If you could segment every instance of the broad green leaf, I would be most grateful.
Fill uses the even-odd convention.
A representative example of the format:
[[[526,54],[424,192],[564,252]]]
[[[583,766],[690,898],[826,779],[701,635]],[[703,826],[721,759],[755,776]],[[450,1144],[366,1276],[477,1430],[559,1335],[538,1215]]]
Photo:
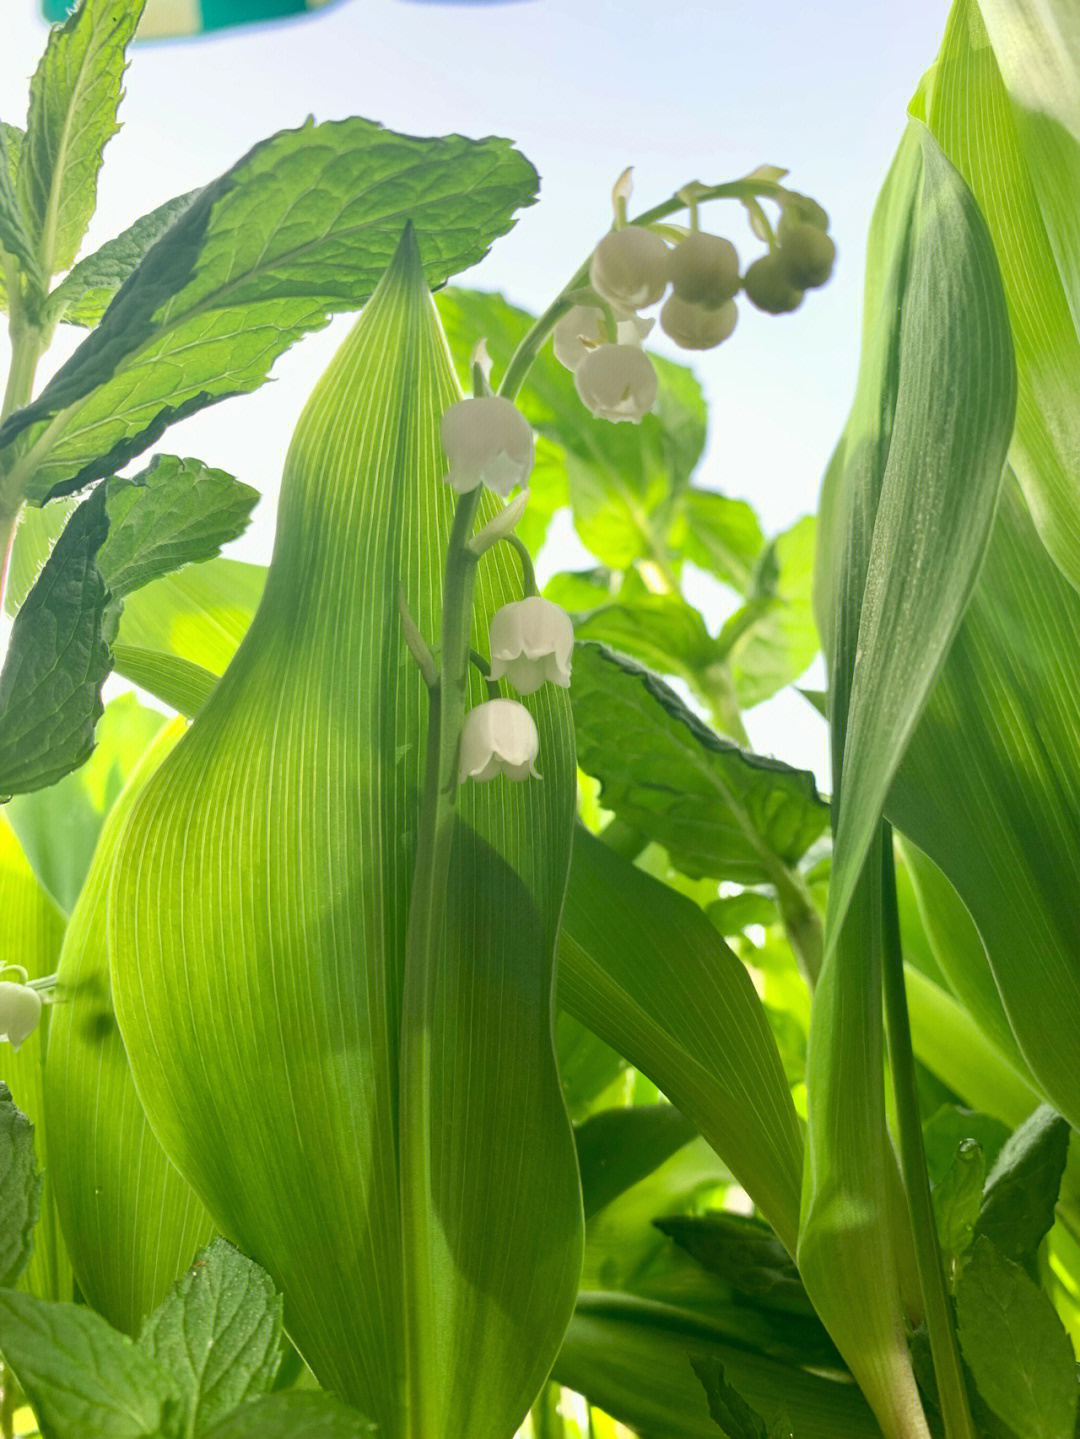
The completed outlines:
[[[407,232],[394,264],[308,403],[286,461],[275,555],[260,608],[230,666],[188,733],[142,792],[124,832],[109,909],[113,993],[136,1084],[158,1137],[226,1234],[269,1271],[285,1297],[287,1327],[321,1383],[353,1402],[392,1439],[404,1432],[406,1306],[425,1303],[434,1342],[412,1359],[433,1374],[440,1430],[459,1439],[514,1432],[542,1384],[572,1309],[580,1259],[581,1205],[573,1146],[554,1061],[550,1004],[555,940],[569,857],[576,777],[566,696],[544,691],[529,701],[541,734],[542,784],[474,786],[460,794],[438,1015],[430,1035],[429,1132],[399,1084],[402,973],[427,718],[427,692],[402,640],[397,608],[398,582],[423,633],[438,633],[439,573],[451,516],[437,421],[459,395],[413,241]],[[422,1217],[434,1290],[420,1294],[403,1264],[398,1148],[411,1123],[410,1143],[430,1144],[431,1207]],[[492,610],[521,590],[513,557],[489,556],[480,572],[474,645],[482,645]]]
[[[146,650],[124,645],[115,645],[113,651],[114,668],[117,672],[185,716],[192,718],[200,711],[215,687],[218,677],[200,666],[156,650]]]
[[[111,999],[105,929],[108,885],[120,838],[139,793],[184,731],[178,720],[163,730],[145,753],[104,822],[86,879],[69,921],[56,969],[65,1001],[51,1011],[45,1086],[45,1112],[51,1143],[50,1180],[82,1296],[116,1328],[132,1335],[212,1232],[211,1222],[152,1134],[134,1088]]]
[[[7,1085],[0,1081],[0,1287],[13,1285],[29,1265],[34,1243],[33,1231],[40,1213],[43,1180],[36,1161],[32,1123],[16,1106]]]
[[[989,226],[1002,273],[1015,348],[1019,384],[1016,423],[1010,457],[1044,544],[1074,586],[1080,586],[1080,496],[1075,459],[1080,440],[1080,423],[1074,399],[1080,380],[1080,240],[1073,202],[1080,165],[1075,114],[1077,63],[1073,13],[1058,0],[1039,5],[1023,0],[955,0],[929,88],[914,101],[944,151],[969,183]]]
[[[117,1332],[87,1306],[49,1302],[27,1294],[0,1290],[0,1332],[4,1356],[37,1414],[43,1439],[168,1439],[182,1439],[184,1427],[177,1386],[166,1370],[149,1354]]]
[[[109,647],[103,629],[108,592],[95,560],[109,528],[103,491],[83,503],[73,515],[15,620],[0,679],[0,798],[35,790],[56,782],[87,759],[93,746],[94,727],[102,712],[100,689],[110,667]]]
[[[766,1426],[760,1415],[752,1409],[734,1387],[727,1382],[723,1363],[717,1359],[708,1360],[699,1359],[692,1361],[694,1370],[705,1391],[711,1417],[729,1439],[767,1439]]]
[[[139,1346],[154,1356],[171,1375],[183,1397],[189,1429],[200,1434],[228,1416],[241,1405],[269,1391],[281,1360],[282,1302],[267,1274],[219,1237],[197,1255],[192,1268],[177,1281],[161,1305],[146,1319],[138,1335]]]
[[[712,491],[690,488],[684,494],[667,540],[673,551],[741,593],[746,591],[765,542],[757,516],[746,501],[736,500]]]
[[[165,721],[161,712],[144,707],[132,694],[124,694],[107,703],[97,728],[95,748],[86,764],[51,787],[13,798],[4,811],[39,881],[67,915],[71,912],[82,888],[103,823],[135,765]]]
[[[48,312],[50,319],[88,328],[98,325],[114,295],[139,265],[148,251],[192,204],[199,192],[194,191],[169,201],[143,216],[119,235],[79,262],[49,295]]]
[[[211,468],[196,460],[160,455],[134,480],[114,479],[107,482],[109,533],[96,558],[113,600],[191,562],[204,561],[216,556],[222,545],[242,534],[260,494],[221,470]]]
[[[666,1439],[717,1439],[717,1427],[710,1415],[705,1393],[692,1368],[690,1359],[719,1360],[737,1391],[771,1424],[785,1412],[798,1439],[880,1439],[880,1431],[858,1389],[848,1380],[836,1382],[756,1354],[720,1335],[708,1321],[695,1315],[619,1295],[583,1295],[555,1365],[553,1377],[642,1434],[664,1435]]]
[[[631,656],[656,671],[686,678],[692,684],[697,673],[719,658],[716,642],[707,630],[702,615],[677,593],[654,594],[647,591],[633,571],[615,599],[583,613],[573,615],[578,639],[594,641]]]
[[[769,549],[777,569],[769,597],[759,617],[754,617],[740,630],[728,656],[737,702],[746,710],[762,702],[798,678],[806,670],[818,652],[819,644],[811,603],[812,576],[815,541],[815,520],[807,515],[770,542]]]
[[[75,498],[69,498],[43,509],[24,507],[19,517],[12,549],[4,598],[4,608],[7,614],[13,617],[21,606],[78,502]]]
[[[575,1133],[586,1220],[658,1167],[680,1149],[697,1137],[697,1129],[670,1104],[603,1110],[591,1116],[576,1128]]]
[[[16,180],[23,139],[22,133],[7,125],[0,124],[0,273],[4,272],[9,262],[14,262],[13,278],[20,275],[25,276],[33,289],[44,290],[44,278],[34,244],[16,194]]]
[[[556,1021],[556,1054],[563,1092],[571,1118],[576,1123],[585,1120],[598,1098],[625,1073],[627,1066],[625,1059],[565,1011],[559,1011]]]
[[[120,645],[151,651],[159,651],[190,662],[217,675],[223,673],[248,628],[263,593],[267,572],[264,567],[228,559],[215,559],[160,578],[126,599],[117,638]]]
[[[939,1184],[945,1177],[953,1163],[958,1147],[966,1141],[973,1140],[982,1150],[986,1166],[991,1166],[1009,1137],[1009,1127],[993,1116],[951,1104],[942,1106],[923,1126],[924,1142],[928,1172],[932,1185]]]
[[[202,1439],[362,1439],[376,1433],[375,1428],[357,1412],[326,1393],[278,1393],[257,1399],[236,1409],[230,1416],[205,1433]]]
[[[998,1156],[986,1182],[986,1189],[976,1228],[978,1234],[991,1240],[1001,1256],[1026,1266],[1033,1261],[1041,1241],[1054,1223],[1054,1214],[1068,1155],[1070,1132],[1068,1123],[1047,1106],[1042,1107],[1017,1129]]]
[[[1033,1283],[1019,1266],[998,1254],[990,1240],[978,1238],[956,1293],[959,1342],[981,1398],[1018,1439],[1059,1439],[1072,1435],[1077,1414],[1078,1384],[1073,1349],[1049,1298]]]
[[[976,924],[1011,1029],[1030,1070],[1047,1100],[1074,1125],[1080,1124],[1080,1073],[1076,1061],[1076,1037],[1080,1030],[1080,969],[1076,955],[1076,895],[1080,888],[1080,721],[1073,698],[1080,688],[1080,598],[1047,557],[1015,483],[1010,481],[1003,493],[990,550],[973,601],[892,788],[887,814],[947,875]],[[969,951],[957,960],[978,966],[982,957]]]
[[[815,788],[813,776],[772,759],[750,754],[707,728],[659,678],[632,662],[590,642],[576,648],[571,690],[580,766],[601,781],[601,803],[631,826],[664,845],[676,866],[692,877],[707,875],[750,884],[776,880],[779,872],[799,859],[828,825],[828,809]]]
[[[30,406],[12,415],[0,432],[14,490],[38,504],[114,472],[157,439],[167,425],[227,396],[252,390],[263,382],[275,358],[305,332],[321,327],[334,312],[361,308],[387,265],[406,220],[413,221],[430,285],[480,260],[493,240],[510,228],[514,209],[531,202],[537,183],[533,167],[504,140],[421,139],[395,134],[365,119],[353,118],[281,132],[260,144],[203,191],[151,250],[117,295],[99,324]]]
[[[22,1287],[47,1298],[70,1298],[71,1272],[57,1223],[52,1178],[52,1153],[47,1144],[42,1092],[46,1036],[59,1006],[45,1006],[39,1026],[15,1052],[9,1044],[0,1045],[0,1078],[7,1085],[18,1106],[33,1124],[38,1165],[46,1176],[40,1218],[33,1237],[33,1251],[30,1265],[19,1281]],[[41,978],[54,973],[64,931],[64,917],[35,876],[5,815],[0,811],[0,913],[2,917],[3,949],[2,963],[24,967],[29,978]]]
[[[801,1135],[775,1041],[746,969],[732,953],[698,907],[640,871],[581,829],[575,835],[571,875],[560,939],[558,980],[560,1004],[649,1076],[716,1150],[791,1251],[795,1242],[802,1164]]]
[[[975,1225],[979,1215],[986,1170],[986,1160],[981,1146],[973,1139],[964,1139],[958,1146],[950,1168],[933,1192],[933,1204],[939,1242],[944,1256],[948,1262],[962,1255],[969,1249],[975,1238]]]
[[[657,1219],[657,1227],[710,1272],[727,1281],[753,1304],[811,1318],[815,1314],[793,1261],[770,1228],[755,1218],[727,1212],[716,1212],[692,1216]]]
[[[18,194],[42,272],[48,277],[72,266],[96,204],[97,180],[105,145],[118,128],[115,114],[120,100],[126,49],[142,12],[144,0],[130,0],[119,6],[112,0],[84,0],[62,26],[53,29],[31,84],[27,129],[18,174]]]

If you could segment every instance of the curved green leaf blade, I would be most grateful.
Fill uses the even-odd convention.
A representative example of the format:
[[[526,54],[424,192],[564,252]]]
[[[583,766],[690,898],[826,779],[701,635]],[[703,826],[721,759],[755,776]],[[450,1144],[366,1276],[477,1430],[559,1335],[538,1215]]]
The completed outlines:
[[[391,1438],[404,1432],[404,1306],[432,1301],[435,1350],[417,1358],[433,1366],[448,1436],[511,1435],[540,1387],[572,1310],[580,1256],[581,1205],[572,1140],[553,1059],[550,996],[556,930],[567,870],[575,787],[569,708],[564,694],[541,692],[528,702],[540,728],[543,784],[477,786],[461,793],[455,863],[463,880],[443,956],[445,996],[431,1038],[431,1135],[431,1267],[440,1284],[431,1298],[403,1287],[397,1135],[413,1111],[399,1088],[400,990],[427,712],[427,693],[403,643],[397,609],[398,582],[423,633],[437,633],[440,566],[451,515],[437,420],[459,394],[413,244],[407,238],[383,283],[308,403],[287,460],[275,556],[256,618],[210,701],[134,807],[115,872],[109,943],[117,1010],[139,1092],[164,1145],[228,1236],[267,1268],[284,1294],[287,1328],[322,1383],[355,1402]],[[519,591],[514,565],[497,554],[480,571],[474,645],[483,646],[490,611]],[[176,967],[185,973],[184,1003],[176,1004]]]
[[[106,908],[109,882],[120,839],[138,795],[184,731],[184,723],[177,721],[163,729],[145,753],[104,823],[82,891],[71,915],[56,967],[64,1002],[55,1006],[50,1017],[44,1100],[48,1132],[53,1136],[49,1171],[58,1212],[82,1296],[117,1329],[132,1335],[212,1233],[211,1221],[152,1135],[134,1087],[111,998],[106,947]]]
[[[16,178],[23,137],[14,127],[0,124],[0,257],[0,277],[4,273],[10,261],[14,260],[16,275],[20,272],[28,278],[32,287],[40,291],[44,286],[44,279],[33,240],[28,232],[26,221],[16,196]]]
[[[12,1286],[28,1266],[33,1248],[33,1232],[40,1213],[43,1180],[36,1161],[32,1123],[16,1106],[6,1085],[0,1082],[0,1287]]]
[[[201,1439],[366,1439],[377,1432],[374,1426],[352,1409],[326,1394],[301,1392],[276,1394],[257,1399],[242,1406],[204,1435]]]
[[[538,180],[532,166],[503,139],[472,141],[459,136],[428,140],[396,134],[364,119],[355,118],[283,131],[258,145],[203,192],[157,243],[118,293],[97,327],[30,405],[12,415],[0,431],[0,446],[8,446],[9,486],[37,504],[112,473],[155,441],[169,424],[227,396],[252,390],[263,382],[275,358],[305,332],[323,326],[333,312],[360,308],[390,260],[404,223],[411,218],[424,251],[428,282],[435,285],[481,259],[493,240],[510,228],[514,210],[533,201]]]
[[[148,651],[158,651],[199,666],[217,676],[223,673],[250,625],[265,587],[267,571],[265,567],[228,559],[214,559],[162,577],[126,599],[117,637],[119,644]]]

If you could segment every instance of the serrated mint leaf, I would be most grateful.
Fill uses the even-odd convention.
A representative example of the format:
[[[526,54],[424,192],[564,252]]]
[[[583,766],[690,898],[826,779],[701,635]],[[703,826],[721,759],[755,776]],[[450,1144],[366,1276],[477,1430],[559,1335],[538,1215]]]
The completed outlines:
[[[200,1439],[362,1439],[376,1432],[375,1427],[355,1410],[324,1393],[292,1392],[272,1395],[244,1404],[223,1421],[204,1434]]]
[[[0,1080],[0,1286],[12,1286],[29,1263],[33,1244],[33,1229],[39,1214],[43,1179],[37,1166],[31,1121],[17,1108],[6,1085]]]
[[[982,1198],[986,1169],[984,1151],[975,1139],[965,1139],[959,1145],[952,1164],[941,1182],[933,1191],[933,1204],[940,1245],[946,1260],[953,1260],[966,1253],[973,1241]]]
[[[816,1317],[794,1263],[771,1228],[760,1220],[723,1211],[697,1216],[677,1216],[654,1220],[655,1225],[706,1270],[724,1279],[754,1304],[799,1316]]]
[[[85,761],[93,747],[94,728],[103,708],[100,691],[111,664],[104,628],[108,590],[95,560],[109,530],[104,489],[99,489],[75,511],[16,617],[0,679],[0,797],[45,788]]]
[[[1073,1433],[1077,1417],[1078,1383],[1072,1344],[1049,1298],[1018,1265],[1000,1255],[988,1238],[978,1237],[960,1280],[957,1295],[958,1332],[962,1351],[983,1402],[1020,1439],[1060,1439]]]
[[[106,1321],[86,1306],[45,1301],[13,1290],[0,1290],[0,1336],[4,1357],[32,1405],[40,1423],[42,1439],[182,1439],[183,1413],[175,1384],[156,1359],[109,1326]]]
[[[666,846],[673,863],[688,876],[736,880],[749,885],[773,879],[777,860],[793,865],[828,826],[828,807],[817,791],[813,776],[772,759],[750,754],[706,727],[662,680],[632,661],[592,642],[576,647],[571,687],[579,765],[601,782],[600,801],[633,828]]]
[[[976,1225],[976,1233],[989,1239],[1003,1256],[1026,1266],[1032,1260],[1044,1235],[1053,1225],[1055,1208],[1067,1157],[1070,1132],[1068,1123],[1049,1106],[1041,1106],[1015,1131],[998,1156],[987,1179],[982,1207]]]
[[[433,287],[481,259],[494,239],[511,227],[514,210],[534,200],[538,179],[531,165],[503,139],[423,139],[396,134],[369,120],[355,118],[280,132],[257,146],[202,192],[148,253],[116,295],[99,325],[30,405],[14,413],[0,430],[12,490],[38,503],[114,473],[158,438],[167,425],[227,396],[252,390],[264,381],[275,358],[301,335],[323,325],[334,312],[361,308],[386,268],[408,221],[414,226],[427,280]]]
[[[19,128],[0,120],[0,138],[2,142],[7,171],[11,186],[14,188],[22,145],[24,132]],[[6,287],[5,265],[0,260],[0,311],[6,312],[8,308],[8,299]]]
[[[79,262],[49,295],[48,312],[55,320],[88,328],[96,326],[116,293],[138,266],[148,251],[190,206],[200,191],[196,190],[170,200],[136,221],[130,227]]]
[[[44,288],[44,279],[35,249],[16,195],[16,179],[22,134],[13,127],[0,124],[0,251],[13,258],[18,269],[29,278],[33,287],[40,291]],[[0,255],[0,272],[6,268]]]
[[[716,1359],[695,1358],[690,1361],[706,1392],[710,1415],[728,1439],[769,1439],[769,1434],[764,1421],[726,1380],[723,1362]]]
[[[137,1343],[165,1367],[181,1391],[191,1432],[200,1434],[226,1418],[239,1405],[269,1391],[281,1360],[282,1301],[267,1273],[220,1237],[198,1253],[191,1269],[178,1280],[162,1304],[144,1322]]]
[[[197,460],[165,455],[157,457],[137,478],[108,480],[109,533],[98,555],[98,564],[114,600],[183,565],[213,558],[224,544],[242,534],[260,494],[223,471],[211,468]]]

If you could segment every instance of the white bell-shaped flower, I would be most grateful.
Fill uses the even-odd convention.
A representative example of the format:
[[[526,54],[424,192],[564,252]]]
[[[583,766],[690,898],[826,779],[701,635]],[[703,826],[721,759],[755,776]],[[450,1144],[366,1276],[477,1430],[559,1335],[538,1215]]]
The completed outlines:
[[[642,227],[631,225],[619,230],[609,232],[597,245],[590,262],[590,282],[594,290],[610,303],[632,310],[648,307],[661,298],[668,283],[670,252],[660,235]]]
[[[639,422],[656,401],[658,386],[656,373],[645,352],[635,345],[607,345],[593,351],[585,357],[575,372],[575,385],[580,398],[594,416],[616,422],[624,421]]]
[[[574,372],[587,354],[608,341],[604,313],[598,306],[575,305],[557,322],[553,335],[553,347],[556,358],[568,369]],[[656,323],[619,306],[613,306],[617,328],[617,343],[622,344],[640,344]]]
[[[511,780],[521,781],[531,777],[541,778],[534,765],[539,751],[539,737],[534,720],[525,707],[515,701],[500,698],[486,701],[467,712],[462,729],[459,754],[459,783],[470,778],[484,783],[503,773]]]
[[[27,985],[8,981],[0,981],[0,1041],[7,1040],[16,1051],[36,1028],[41,1017],[42,1001],[38,993]]]
[[[574,639],[573,627],[569,615],[558,605],[539,596],[532,596],[501,607],[493,616],[490,629],[491,677],[494,681],[505,677],[520,695],[531,694],[547,681],[568,688]]]
[[[469,492],[482,484],[506,498],[516,486],[525,484],[532,469],[534,454],[534,434],[526,419],[508,399],[498,396],[487,396],[458,401],[443,413],[440,426],[441,441],[450,464],[445,480],[459,493]]]

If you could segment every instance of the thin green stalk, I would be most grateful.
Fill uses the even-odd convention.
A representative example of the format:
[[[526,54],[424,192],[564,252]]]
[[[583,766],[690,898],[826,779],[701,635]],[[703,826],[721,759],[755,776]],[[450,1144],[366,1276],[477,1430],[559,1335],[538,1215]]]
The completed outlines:
[[[566,1439],[566,1427],[559,1411],[561,1389],[557,1384],[549,1382],[545,1386],[531,1408],[530,1415],[532,1439]]]
[[[900,1157],[934,1366],[946,1439],[978,1439],[970,1411],[953,1318],[946,1289],[925,1156],[906,995],[893,854],[891,827],[885,822],[883,852],[883,980],[888,1051],[895,1098]]]
[[[16,1398],[14,1378],[10,1369],[0,1361],[0,1439],[14,1439],[14,1417]]]
[[[440,662],[437,684],[432,688],[425,776],[414,878],[407,933],[402,1023],[400,1125],[403,1258],[406,1281],[406,1375],[408,1390],[408,1432],[415,1439],[433,1439],[438,1433],[438,1390],[427,1360],[434,1351],[433,1281],[429,1235],[431,1216],[430,1130],[431,1126],[430,1063],[439,953],[443,935],[453,833],[459,745],[466,701],[476,557],[467,549],[480,497],[479,488],[462,495],[457,502],[445,565]]]

